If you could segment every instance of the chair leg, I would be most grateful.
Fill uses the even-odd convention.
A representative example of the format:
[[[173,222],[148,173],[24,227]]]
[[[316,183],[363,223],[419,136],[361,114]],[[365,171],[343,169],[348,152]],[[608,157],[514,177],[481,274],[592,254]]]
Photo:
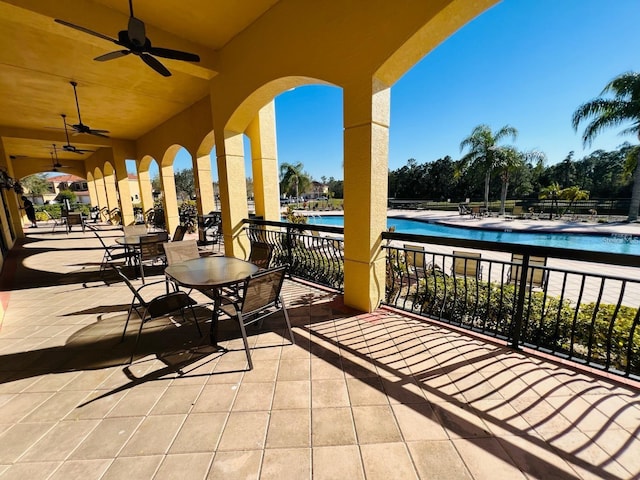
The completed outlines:
[[[141,320],[141,322],[136,339],[136,341],[131,353],[131,357],[130,358],[129,363],[130,365],[133,361],[134,355],[140,340],[141,333],[144,323],[144,317],[146,317],[146,312],[147,314],[146,308],[144,314],[144,315]]]
[[[292,344],[295,345],[295,340],[293,334],[291,325],[287,310],[284,301],[284,300],[281,295],[278,302],[280,302],[287,326],[289,332],[290,338]]]
[[[253,368],[249,346],[245,327],[244,322],[242,315],[238,312],[237,318],[240,328],[243,339],[246,355],[249,367],[249,370],[252,370]]]
[[[199,333],[201,338],[203,335],[200,326],[194,311],[193,306],[188,306],[190,307],[186,307],[190,310]],[[186,323],[186,319],[184,315],[184,310],[182,310],[182,314],[183,318],[185,321]]]
[[[121,342],[123,342],[125,338],[126,334],[126,332],[130,318],[134,308],[133,304],[129,307],[127,319],[125,323],[121,340]]]

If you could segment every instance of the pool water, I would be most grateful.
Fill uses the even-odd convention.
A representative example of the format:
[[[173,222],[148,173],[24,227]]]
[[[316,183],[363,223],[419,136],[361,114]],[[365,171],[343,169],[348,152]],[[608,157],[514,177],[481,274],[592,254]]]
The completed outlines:
[[[423,235],[433,235],[450,238],[456,238],[540,246],[616,253],[640,255],[640,238],[629,235],[621,235],[617,234],[605,235],[558,233],[526,232],[518,232],[456,227],[405,219],[389,218],[387,222],[387,227],[396,226],[396,232]],[[344,216],[315,216],[308,218],[308,223],[313,224],[337,226],[344,226]]]

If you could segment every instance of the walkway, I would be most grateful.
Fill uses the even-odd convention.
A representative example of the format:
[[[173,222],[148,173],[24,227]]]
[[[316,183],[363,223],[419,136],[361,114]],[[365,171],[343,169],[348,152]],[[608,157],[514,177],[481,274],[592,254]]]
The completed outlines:
[[[191,326],[160,321],[147,327],[133,366],[123,364],[131,351],[133,335],[119,343],[130,294],[122,285],[105,286],[96,281],[93,264],[103,255],[91,233],[53,234],[41,229],[13,251],[3,273],[3,290],[12,290],[0,339],[0,478],[75,479],[167,478],[358,479],[465,479],[638,478],[640,471],[640,392],[637,385],[625,386],[441,326],[384,309],[371,314],[359,314],[344,307],[339,295],[293,281],[286,282],[286,295],[297,344],[290,345],[280,318],[265,323],[264,330],[252,332],[254,371],[246,372],[241,342],[232,322],[223,322],[222,339],[231,352],[221,356],[213,352]]]

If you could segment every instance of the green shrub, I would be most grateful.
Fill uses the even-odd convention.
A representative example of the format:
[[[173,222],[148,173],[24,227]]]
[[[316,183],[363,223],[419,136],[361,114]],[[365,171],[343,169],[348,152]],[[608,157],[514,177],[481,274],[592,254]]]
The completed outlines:
[[[523,343],[565,354],[602,365],[609,363],[610,367],[624,371],[629,367],[632,373],[640,374],[640,325],[636,326],[639,313],[637,308],[607,304],[600,304],[596,312],[596,303],[588,303],[577,306],[568,300],[539,291],[526,291],[521,338]],[[484,282],[462,277],[454,278],[437,269],[432,269],[421,279],[414,292],[406,292],[413,297],[413,304],[424,314],[442,319],[468,328],[477,329],[505,338],[513,338],[514,316],[516,310],[518,286]],[[631,345],[631,355],[628,359],[629,345]],[[394,272],[399,277],[401,272]]]

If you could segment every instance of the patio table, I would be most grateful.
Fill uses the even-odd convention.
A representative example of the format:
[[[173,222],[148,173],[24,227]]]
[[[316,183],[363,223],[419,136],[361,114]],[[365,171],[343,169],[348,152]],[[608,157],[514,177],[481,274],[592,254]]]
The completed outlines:
[[[180,285],[187,288],[192,288],[203,292],[214,301],[210,334],[211,344],[217,348],[217,336],[218,312],[220,304],[221,289],[242,282],[258,271],[259,267],[250,262],[231,257],[203,257],[167,266],[165,270],[166,277]]]

